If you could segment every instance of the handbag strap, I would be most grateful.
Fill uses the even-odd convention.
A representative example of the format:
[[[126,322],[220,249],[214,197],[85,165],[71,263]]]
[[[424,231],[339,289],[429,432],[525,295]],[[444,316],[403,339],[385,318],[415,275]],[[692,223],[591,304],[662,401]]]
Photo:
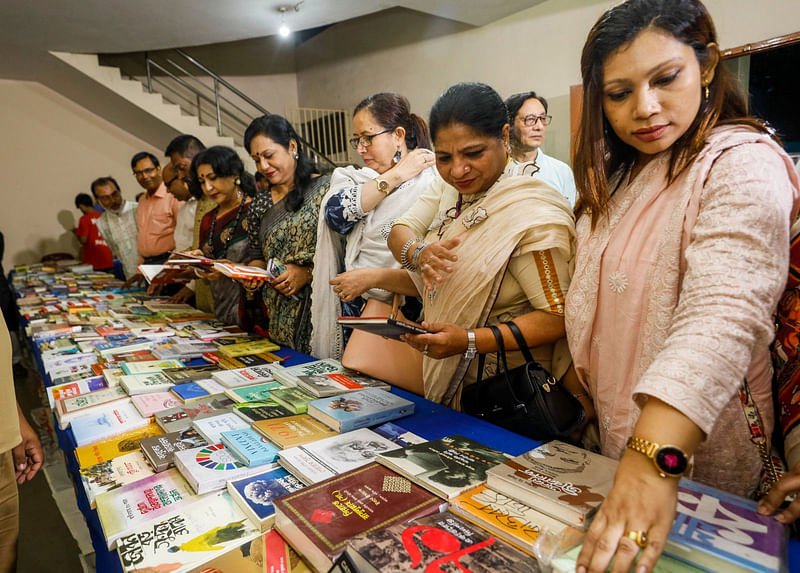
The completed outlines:
[[[761,459],[766,480],[770,486],[780,479],[780,475],[769,448],[769,441],[766,434],[761,416],[756,403],[752,397],[746,378],[744,378],[739,392],[740,399],[749,429],[751,442],[755,445],[758,450]]]
[[[519,349],[522,353],[526,363],[538,363],[533,357],[531,353],[527,342],[518,326],[513,320],[505,323],[508,326],[518,345]]]
[[[521,409],[525,410],[526,406],[516,395],[510,380],[505,347],[501,330],[498,326],[492,325],[488,325],[495,339],[498,348],[497,355],[497,360],[498,370],[501,370],[503,378],[507,386],[509,394],[515,403],[513,408],[517,410]],[[476,384],[481,382],[483,375],[483,371],[485,364],[485,354],[481,354],[479,358],[478,373]]]
[[[394,293],[391,310],[390,318],[395,319],[397,318],[400,302],[400,296],[398,293]]]

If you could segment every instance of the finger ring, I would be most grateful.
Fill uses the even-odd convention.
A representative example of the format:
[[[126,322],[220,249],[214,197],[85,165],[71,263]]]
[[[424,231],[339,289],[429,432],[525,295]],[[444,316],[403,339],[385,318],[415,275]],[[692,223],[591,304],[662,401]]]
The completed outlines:
[[[427,356],[428,355],[428,351],[429,345],[427,344],[423,347],[422,354]]]
[[[633,540],[638,547],[642,548],[646,547],[647,543],[647,537],[646,532],[642,531],[626,531],[622,536]]]

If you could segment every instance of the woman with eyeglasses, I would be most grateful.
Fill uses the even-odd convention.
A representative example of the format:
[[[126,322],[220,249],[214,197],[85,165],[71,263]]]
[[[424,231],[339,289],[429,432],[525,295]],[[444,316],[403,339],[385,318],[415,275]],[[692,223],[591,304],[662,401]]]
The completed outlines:
[[[338,168],[332,173],[330,189],[323,200],[318,227],[312,310],[314,325],[311,348],[313,356],[340,358],[343,351],[343,332],[336,322],[338,315],[359,316],[367,299],[372,298],[391,303],[392,293],[375,287],[385,270],[399,268],[386,244],[386,239],[391,223],[405,212],[436,177],[427,126],[422,118],[411,112],[408,99],[396,93],[379,93],[367,97],[355,107],[353,120],[354,136],[349,142],[366,164],[362,169],[354,166]]]
[[[305,353],[310,352],[311,319],[311,281],[314,271],[314,258],[320,202],[328,188],[329,176],[319,175],[302,146],[299,137],[290,123],[282,116],[271,114],[254,119],[245,131],[244,142],[258,169],[266,182],[266,190],[261,192],[253,211],[260,214],[250,219],[247,224],[258,228],[257,244],[250,244],[248,258],[251,264],[265,269],[269,260],[279,263],[280,273],[261,290],[269,327],[269,337],[275,342]],[[262,286],[257,281],[242,281],[247,291],[255,292]]]
[[[205,195],[216,203],[216,207],[202,217],[199,233],[199,249],[191,253],[200,256],[237,263],[245,261],[248,248],[246,223],[250,201],[255,192],[255,184],[253,176],[245,171],[243,162],[234,149],[223,146],[214,146],[200,152],[193,158],[190,169],[190,188],[200,189]],[[196,272],[199,276],[209,280],[214,303],[214,313],[218,319],[229,324],[240,324],[239,309],[242,288],[237,282],[217,272]]]
[[[493,370],[497,342],[487,325],[515,321],[534,357],[558,379],[564,375],[570,364],[564,329],[564,297],[570,282],[570,263],[574,253],[574,221],[569,203],[559,192],[532,177],[532,164],[516,164],[508,155],[510,125],[504,102],[491,86],[475,83],[462,83],[451,87],[438,98],[430,113],[430,126],[439,178],[393,226],[387,243],[406,271],[398,271],[391,284],[399,293],[422,293],[424,323],[431,334],[405,335],[406,342],[423,353],[424,397],[458,407],[462,388],[478,379],[476,353],[487,354],[487,375]],[[502,332],[511,368],[525,362],[509,327],[503,325]]]
[[[577,193],[573,174],[569,165],[544,153],[542,148],[547,129],[553,119],[548,113],[548,104],[546,99],[532,91],[511,95],[504,101],[508,110],[511,129],[511,154],[514,160],[521,163],[533,162],[537,169],[533,177],[544,181],[560,192],[574,205]]]

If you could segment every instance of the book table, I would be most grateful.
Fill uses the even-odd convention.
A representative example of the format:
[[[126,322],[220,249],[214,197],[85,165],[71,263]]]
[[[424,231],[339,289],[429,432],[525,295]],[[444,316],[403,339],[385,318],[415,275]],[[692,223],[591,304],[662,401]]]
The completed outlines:
[[[406,429],[431,441],[454,433],[462,435],[514,456],[521,454],[539,445],[534,441],[397,388],[393,388],[392,392],[414,402],[416,412],[411,416],[399,419],[397,423]],[[54,418],[54,426],[59,446],[63,450],[66,460],[68,473],[73,481],[79,508],[85,517],[95,551],[97,572],[105,573],[121,573],[122,569],[115,551],[108,550],[96,511],[90,508],[80,477],[75,451],[76,444],[71,430],[59,430]],[[800,540],[789,539],[789,571],[800,571]],[[285,365],[290,366],[310,361],[312,357],[282,347],[276,354],[287,357]],[[49,377],[45,374],[36,344],[30,344],[31,348],[45,386],[51,385]],[[188,363],[192,366],[202,364],[202,359]]]

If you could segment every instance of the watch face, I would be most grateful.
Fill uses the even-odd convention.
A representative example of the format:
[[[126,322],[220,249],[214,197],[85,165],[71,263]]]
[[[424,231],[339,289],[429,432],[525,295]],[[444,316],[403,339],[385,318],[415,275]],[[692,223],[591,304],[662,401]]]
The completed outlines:
[[[688,460],[685,454],[679,448],[670,446],[663,446],[656,451],[655,462],[658,468],[667,475],[676,476],[682,475],[686,471],[688,464]]]

